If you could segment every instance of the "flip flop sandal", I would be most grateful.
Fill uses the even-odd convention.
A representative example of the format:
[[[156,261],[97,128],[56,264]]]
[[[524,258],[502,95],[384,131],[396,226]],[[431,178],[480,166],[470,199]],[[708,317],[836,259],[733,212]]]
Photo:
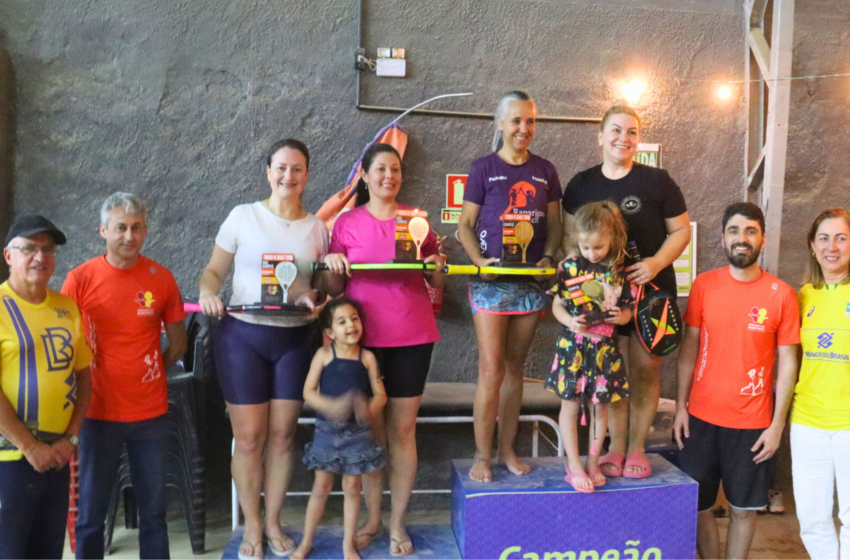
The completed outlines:
[[[569,467],[565,467],[567,474],[565,477],[565,481],[571,485],[576,492],[585,493],[594,493],[594,487],[593,482],[587,474],[583,473],[574,473],[569,470]],[[591,482],[591,488],[586,488],[578,486],[573,482],[577,479],[585,479]]]
[[[368,547],[371,544],[373,540],[383,535],[385,530],[385,528],[382,524],[381,528],[376,531],[369,533],[363,532],[365,533],[356,534],[354,538],[355,542],[359,538],[363,539],[364,538],[366,539],[366,543],[360,546],[354,546],[358,550]]]
[[[391,543],[390,548],[390,552],[391,556],[396,557],[409,556],[413,554],[415,550],[412,545],[412,541],[409,537],[405,539],[400,539],[393,537],[390,538]],[[394,552],[394,550],[401,550],[402,545],[409,542],[411,543],[411,548],[409,552],[405,553],[398,552]]]
[[[257,560],[263,558],[264,554],[260,556],[255,556],[255,553],[258,547],[259,547],[262,552],[263,546],[261,542],[254,544],[248,541],[243,539],[240,545],[240,550],[245,542],[250,546],[252,551],[251,555],[245,555],[237,551],[237,556],[238,560]]]
[[[284,539],[276,538],[269,538],[268,541],[269,545],[269,549],[273,555],[279,558],[283,558],[287,557],[294,551],[296,547],[294,541],[290,540],[293,544],[292,548],[283,550]],[[275,542],[279,543],[281,546],[280,550],[273,546]]]
[[[623,476],[623,471],[625,458],[622,454],[614,452],[610,452],[600,457],[599,464],[600,468],[605,476],[612,477],[618,477]],[[611,465],[615,468],[609,468],[607,473],[602,467],[604,465]]]
[[[652,467],[645,455],[635,453],[630,455],[629,455],[625,462],[623,472],[623,476],[627,478],[641,479],[650,477],[652,474]],[[643,472],[630,472],[625,469],[631,466],[635,466],[643,468]]]

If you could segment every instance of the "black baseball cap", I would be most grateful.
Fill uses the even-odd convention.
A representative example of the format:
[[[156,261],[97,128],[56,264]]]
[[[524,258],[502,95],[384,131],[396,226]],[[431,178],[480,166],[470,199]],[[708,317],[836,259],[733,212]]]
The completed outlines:
[[[40,215],[24,215],[19,216],[15,219],[6,236],[5,245],[7,246],[11,240],[17,237],[23,237],[27,238],[40,233],[46,233],[50,234],[57,245],[62,245],[66,244],[67,240],[66,236],[48,219]]]

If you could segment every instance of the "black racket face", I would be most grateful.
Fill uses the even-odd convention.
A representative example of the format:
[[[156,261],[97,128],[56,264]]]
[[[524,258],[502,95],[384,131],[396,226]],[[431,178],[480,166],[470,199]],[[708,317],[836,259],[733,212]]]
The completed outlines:
[[[271,305],[257,304],[251,304],[247,305],[227,306],[227,311],[231,313],[239,313],[263,316],[301,316],[309,314],[311,310],[304,306],[292,304]]]
[[[658,356],[663,356],[668,354],[678,347],[681,342],[683,334],[682,330],[683,324],[681,315],[675,303],[667,293],[656,289],[652,286],[647,285],[636,304],[636,311],[635,320],[639,336],[646,349],[652,354]]]

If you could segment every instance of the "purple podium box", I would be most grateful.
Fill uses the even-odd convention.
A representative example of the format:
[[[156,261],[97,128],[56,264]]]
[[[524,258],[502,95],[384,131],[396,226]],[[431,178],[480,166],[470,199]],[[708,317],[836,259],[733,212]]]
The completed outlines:
[[[606,485],[589,494],[579,493],[565,482],[564,458],[524,458],[532,467],[532,473],[521,477],[513,475],[500,465],[493,467],[494,482],[485,484],[471,481],[468,476],[472,460],[453,460],[452,528],[463,559],[542,559],[587,560],[695,558],[698,484],[662,457],[649,454],[653,475],[647,479],[609,478]]]

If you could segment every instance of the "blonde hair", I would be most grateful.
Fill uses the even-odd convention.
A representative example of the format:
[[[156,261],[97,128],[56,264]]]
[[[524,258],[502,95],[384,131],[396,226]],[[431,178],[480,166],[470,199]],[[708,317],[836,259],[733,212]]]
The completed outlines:
[[[628,104],[624,99],[619,99],[614,101],[611,107],[607,110],[602,118],[600,126],[600,130],[603,130],[611,116],[622,114],[633,116],[637,121],[639,130],[642,126],[641,119],[637,112],[632,108]]]
[[[802,278],[802,285],[810,283],[816,289],[822,288],[825,284],[824,274],[810,245],[814,242],[820,225],[828,219],[843,219],[850,228],[850,213],[841,208],[833,208],[821,212],[814,220],[809,230],[807,237],[807,244],[808,256],[806,269]],[[839,283],[846,284],[850,283],[850,273]]]
[[[578,241],[578,235],[584,233],[607,233],[611,239],[611,244],[608,254],[602,262],[607,265],[614,276],[622,270],[626,254],[627,233],[626,224],[617,205],[609,200],[592,203],[581,206],[574,216],[572,238]]]

